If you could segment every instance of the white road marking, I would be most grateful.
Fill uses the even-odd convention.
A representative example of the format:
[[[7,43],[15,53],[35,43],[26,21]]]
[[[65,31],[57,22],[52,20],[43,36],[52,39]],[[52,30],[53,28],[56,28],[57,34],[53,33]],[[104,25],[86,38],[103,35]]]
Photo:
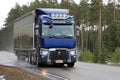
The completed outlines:
[[[57,78],[64,80],[69,80],[65,78],[60,76],[56,75],[46,72],[46,76],[47,75]],[[39,71],[41,73],[42,73],[44,72],[40,70],[36,70]]]

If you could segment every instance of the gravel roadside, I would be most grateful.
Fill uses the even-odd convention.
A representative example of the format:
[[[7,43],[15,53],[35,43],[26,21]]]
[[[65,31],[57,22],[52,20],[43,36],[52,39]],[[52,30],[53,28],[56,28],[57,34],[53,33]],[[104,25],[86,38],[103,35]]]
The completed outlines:
[[[21,70],[18,68],[5,66],[0,65],[0,80],[40,80],[40,79],[31,74]]]

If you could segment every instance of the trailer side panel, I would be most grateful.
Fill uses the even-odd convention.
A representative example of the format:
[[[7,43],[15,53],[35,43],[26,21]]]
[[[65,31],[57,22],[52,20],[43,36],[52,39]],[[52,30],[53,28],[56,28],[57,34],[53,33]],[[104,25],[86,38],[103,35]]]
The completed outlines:
[[[30,14],[27,14],[17,19],[14,23],[14,50],[32,50],[34,46],[33,43],[34,38],[33,40],[34,31],[33,33],[34,29],[33,25],[34,21],[34,15],[31,14],[33,13],[28,13]]]

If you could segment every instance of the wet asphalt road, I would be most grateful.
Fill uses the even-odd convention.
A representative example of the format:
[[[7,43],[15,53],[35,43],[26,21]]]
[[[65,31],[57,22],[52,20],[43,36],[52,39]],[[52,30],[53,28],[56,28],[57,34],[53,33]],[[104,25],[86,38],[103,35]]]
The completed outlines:
[[[17,59],[14,53],[10,52],[1,51],[0,54],[0,65],[5,65],[10,66],[19,67],[19,68],[29,72],[32,74],[36,75],[36,76],[41,78],[43,80],[120,80],[120,67],[109,66],[97,64],[86,63],[78,62],[76,63],[74,68],[70,68],[66,67],[66,65],[63,67],[51,66],[47,66],[41,67],[39,68],[34,65],[31,65],[25,61],[17,61]]]

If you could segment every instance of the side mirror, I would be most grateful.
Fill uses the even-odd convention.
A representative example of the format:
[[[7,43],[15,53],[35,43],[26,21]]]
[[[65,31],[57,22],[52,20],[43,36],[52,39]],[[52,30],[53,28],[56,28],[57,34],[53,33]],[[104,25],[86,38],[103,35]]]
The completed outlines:
[[[76,32],[77,36],[80,36],[80,27],[79,26],[75,26],[76,28]]]

